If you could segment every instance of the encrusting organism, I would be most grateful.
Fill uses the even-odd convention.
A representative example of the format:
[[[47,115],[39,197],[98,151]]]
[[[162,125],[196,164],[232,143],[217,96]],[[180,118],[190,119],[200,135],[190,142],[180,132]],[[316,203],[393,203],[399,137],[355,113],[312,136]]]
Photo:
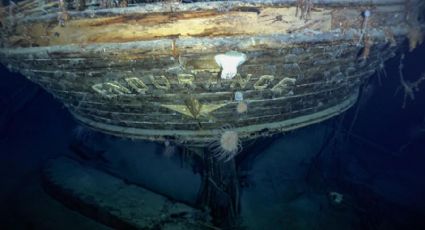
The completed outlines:
[[[237,115],[238,114],[242,114],[246,113],[248,109],[248,105],[246,101],[245,103],[243,96],[243,93],[239,91],[236,91],[234,97],[236,99],[234,100],[238,102],[236,106]]]
[[[360,57],[361,59],[366,60],[369,56],[371,48],[373,44],[373,43],[372,39],[368,36],[364,36],[364,46],[362,50],[361,56]]]
[[[236,106],[236,110],[238,114],[243,114],[247,112],[248,110],[248,105],[245,101],[242,101],[238,102]]]
[[[371,14],[370,10],[366,10],[362,13],[363,19],[361,31],[360,37],[358,42],[357,45],[358,46],[360,46],[362,41],[364,40],[366,32],[367,32],[369,19],[371,15]]]

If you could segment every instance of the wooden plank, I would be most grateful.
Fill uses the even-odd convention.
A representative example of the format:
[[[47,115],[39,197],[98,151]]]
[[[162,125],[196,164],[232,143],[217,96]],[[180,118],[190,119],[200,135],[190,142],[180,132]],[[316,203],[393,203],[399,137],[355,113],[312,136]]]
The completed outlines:
[[[197,215],[201,215],[200,211],[181,203],[169,200],[165,197],[150,191],[142,187],[130,184],[116,177],[104,172],[85,165],[75,160],[65,157],[61,157],[49,161],[43,169],[43,187],[48,193],[68,207],[82,214],[94,219],[115,229],[147,229],[166,228],[178,226],[184,229],[209,229],[204,226],[202,222],[191,218]]]

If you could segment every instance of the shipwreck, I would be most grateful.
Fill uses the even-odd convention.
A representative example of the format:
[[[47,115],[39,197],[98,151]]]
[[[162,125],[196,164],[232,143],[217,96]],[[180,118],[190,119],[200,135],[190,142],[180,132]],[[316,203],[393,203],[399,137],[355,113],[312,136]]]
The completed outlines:
[[[0,62],[10,70],[17,72],[41,86],[64,104],[77,121],[93,129],[116,136],[133,139],[142,139],[187,147],[206,159],[208,167],[221,174],[213,175],[210,170],[209,178],[221,180],[224,174],[233,179],[219,185],[231,196],[231,212],[236,215],[238,191],[234,157],[242,148],[245,141],[288,131],[326,120],[344,112],[356,103],[361,86],[392,57],[407,39],[410,49],[414,49],[422,40],[423,29],[421,22],[425,6],[414,0],[280,0],[211,1],[79,0],[26,0],[4,3],[0,10]],[[235,216],[216,213],[227,226]],[[205,191],[215,187],[206,178]],[[205,197],[204,203],[213,203],[214,196]]]

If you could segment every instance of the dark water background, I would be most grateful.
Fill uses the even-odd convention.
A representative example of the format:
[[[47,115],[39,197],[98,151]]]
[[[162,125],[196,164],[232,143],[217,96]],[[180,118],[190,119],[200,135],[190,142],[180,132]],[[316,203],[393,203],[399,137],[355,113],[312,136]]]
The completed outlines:
[[[407,97],[406,107],[402,109],[403,99],[403,90],[395,93],[400,84],[399,72],[400,53],[385,63],[386,77],[382,77],[380,85],[376,74],[372,77],[368,86],[363,88],[361,98],[357,105],[344,114],[325,122],[319,126],[309,128],[334,127],[334,138],[325,144],[326,151],[315,156],[312,161],[321,177],[326,181],[329,191],[334,190],[354,197],[358,207],[365,209],[366,220],[372,223],[362,225],[362,229],[425,229],[425,82],[419,85],[419,92],[415,92],[415,101]],[[18,74],[10,72],[2,66],[0,73],[0,229],[107,229],[107,228],[66,208],[45,194],[40,184],[40,169],[47,160],[63,154],[69,154],[69,145],[78,125],[62,104],[38,86],[30,82]],[[423,45],[410,53],[403,47],[406,56],[403,70],[405,79],[413,82],[425,73],[425,46]],[[263,148],[254,148],[253,152],[244,152],[243,155],[259,155]],[[303,139],[303,129],[291,133]],[[376,195],[362,197],[362,192],[366,190]],[[265,229],[285,229],[282,225]],[[270,140],[259,140],[259,146],[263,143],[270,143]],[[280,135],[273,140],[284,139],[286,135]]]

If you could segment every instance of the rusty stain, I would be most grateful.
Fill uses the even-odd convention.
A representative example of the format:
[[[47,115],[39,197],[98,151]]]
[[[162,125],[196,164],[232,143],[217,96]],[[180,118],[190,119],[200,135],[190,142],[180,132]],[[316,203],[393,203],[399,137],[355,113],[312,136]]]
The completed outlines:
[[[178,58],[179,57],[179,53],[177,48],[176,45],[176,39],[172,39],[172,55],[174,58]]]

